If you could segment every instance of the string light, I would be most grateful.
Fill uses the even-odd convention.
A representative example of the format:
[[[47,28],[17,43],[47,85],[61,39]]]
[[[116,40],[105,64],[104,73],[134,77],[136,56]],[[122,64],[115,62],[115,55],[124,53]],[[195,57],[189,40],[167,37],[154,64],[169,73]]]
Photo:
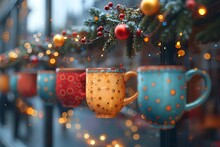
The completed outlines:
[[[145,37],[144,40],[144,42],[148,42],[149,41],[149,37]]]
[[[158,20],[161,22],[165,21],[164,20],[164,16],[161,14],[157,16]]]
[[[60,54],[58,52],[54,52],[54,56],[56,57]]]
[[[47,55],[51,54],[51,52],[52,51],[48,50],[46,52]]]
[[[178,57],[184,56],[185,55],[185,51],[183,50],[179,50],[178,53]]]
[[[86,133],[82,136],[86,139],[87,139],[91,136],[87,133]]]
[[[198,14],[202,16],[206,15],[207,11],[208,10],[204,7],[206,6],[200,6],[198,9]]]
[[[52,48],[53,45],[50,43],[48,44],[48,48]]]
[[[209,60],[211,58],[211,54],[209,53],[205,53],[204,55],[204,59]]]
[[[55,58],[51,58],[49,62],[51,63],[49,64],[55,64],[56,63],[56,59]]]
[[[178,49],[182,48],[181,47],[180,41],[177,41],[175,47]]]

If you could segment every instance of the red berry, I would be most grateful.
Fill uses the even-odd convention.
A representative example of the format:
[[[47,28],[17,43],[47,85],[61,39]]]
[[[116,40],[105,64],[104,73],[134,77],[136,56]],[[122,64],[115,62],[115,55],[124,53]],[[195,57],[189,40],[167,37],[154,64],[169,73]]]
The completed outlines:
[[[97,34],[97,36],[102,36],[103,34],[100,30]]]
[[[36,55],[32,55],[30,56],[30,60],[33,64],[37,64],[38,62],[38,57]]]
[[[124,13],[120,13],[119,16],[120,20],[123,20],[125,16],[125,14]]]
[[[84,36],[81,40],[82,43],[85,43],[86,42],[86,38]]]
[[[73,32],[72,35],[73,37],[77,37],[77,32]]]
[[[141,29],[137,29],[136,34],[138,36],[140,36],[142,32]]]
[[[66,31],[62,31],[62,35],[64,36],[68,34],[67,33]]]
[[[109,2],[108,5],[109,7],[113,7],[113,3],[111,2]]]
[[[120,4],[117,4],[116,8],[118,9],[122,6]]]
[[[105,10],[109,10],[110,9],[108,5],[107,4],[104,8]]]
[[[103,26],[99,26],[97,29],[97,31],[101,31],[105,28]]]

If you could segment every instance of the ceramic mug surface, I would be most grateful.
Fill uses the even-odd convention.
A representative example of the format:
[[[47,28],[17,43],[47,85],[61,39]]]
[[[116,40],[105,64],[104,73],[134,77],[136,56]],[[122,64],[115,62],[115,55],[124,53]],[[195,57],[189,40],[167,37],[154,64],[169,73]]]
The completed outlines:
[[[56,94],[63,106],[71,108],[79,106],[85,98],[85,69],[69,68],[57,68],[56,71]]]
[[[56,73],[54,71],[50,71],[49,70],[45,71],[38,71],[37,74],[37,92],[41,99],[47,104],[51,104],[51,105],[55,103],[56,101],[56,93],[55,89],[56,81]]]
[[[110,118],[114,117],[119,113],[123,106],[127,105],[133,101],[137,98],[138,92],[137,92],[132,96],[128,98],[125,98],[126,90],[126,82],[129,78],[133,76],[137,76],[136,72],[130,71],[125,73],[125,69],[118,68],[87,68],[86,71],[86,100],[88,105],[91,110],[95,112],[97,118]]]
[[[6,74],[0,74],[0,92],[1,92],[6,94],[9,90],[10,89],[9,84],[9,76]]]
[[[19,95],[23,97],[24,98],[28,98],[33,96],[36,95],[37,91],[36,90],[36,81],[37,75],[36,73],[20,72],[18,73],[17,74],[17,88]]]
[[[10,81],[9,79],[10,85],[10,89],[16,96],[18,94],[17,87],[17,74],[15,73],[11,75],[10,76]]]
[[[188,111],[200,105],[207,99],[211,89],[211,83],[210,79],[208,75],[205,71],[199,70],[195,70],[193,69],[186,72],[184,67],[180,66],[144,66],[138,68],[138,92],[139,90],[138,105],[140,110],[145,118],[152,127],[157,128],[164,129],[168,129],[173,128],[175,124],[179,119],[182,115],[184,111]],[[187,87],[186,83],[195,75],[201,75],[205,82],[205,88],[203,92],[199,98],[195,101],[188,104],[186,103],[187,97],[186,93]]]

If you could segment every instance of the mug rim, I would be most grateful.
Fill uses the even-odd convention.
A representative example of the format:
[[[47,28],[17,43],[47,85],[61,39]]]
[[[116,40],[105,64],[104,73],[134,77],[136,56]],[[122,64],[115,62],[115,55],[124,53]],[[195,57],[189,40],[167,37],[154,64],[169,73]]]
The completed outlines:
[[[55,71],[51,70],[40,70],[36,72],[39,74],[40,73],[55,73]]]
[[[56,72],[70,72],[72,71],[77,72],[85,72],[86,70],[87,69],[77,68],[56,68]]]
[[[177,65],[151,65],[147,66],[141,66],[137,68],[137,71],[141,71],[156,70],[180,70],[185,71],[186,69],[186,67],[185,66]]]
[[[121,68],[111,67],[100,67],[96,68],[86,68],[86,72],[124,72],[127,70],[125,68]]]

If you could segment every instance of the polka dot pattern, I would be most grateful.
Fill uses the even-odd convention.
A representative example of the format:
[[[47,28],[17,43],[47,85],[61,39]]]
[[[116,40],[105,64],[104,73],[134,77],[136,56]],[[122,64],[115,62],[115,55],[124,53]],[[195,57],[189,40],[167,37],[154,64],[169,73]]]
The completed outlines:
[[[106,118],[111,118],[115,116],[122,109],[125,96],[125,88],[124,73],[108,73],[102,72],[104,73],[87,73],[86,78],[86,98],[89,108],[95,112],[97,117]]]
[[[47,104],[51,104],[51,105],[55,103],[56,102],[55,87],[56,82],[55,79],[55,72],[51,71],[42,71],[44,72],[39,71],[37,75],[37,92],[41,99]]]
[[[159,70],[138,71],[138,89],[139,93],[138,100],[138,106],[143,115],[148,123],[155,128],[172,128],[181,116],[185,106],[186,102],[186,89],[185,72],[181,70],[168,70]]]
[[[85,98],[86,97],[82,94],[85,93],[85,77],[82,77],[80,76],[84,71],[77,72],[73,71],[58,71],[56,75],[56,94],[59,100],[62,104],[62,105],[66,107],[73,108],[79,106]]]

